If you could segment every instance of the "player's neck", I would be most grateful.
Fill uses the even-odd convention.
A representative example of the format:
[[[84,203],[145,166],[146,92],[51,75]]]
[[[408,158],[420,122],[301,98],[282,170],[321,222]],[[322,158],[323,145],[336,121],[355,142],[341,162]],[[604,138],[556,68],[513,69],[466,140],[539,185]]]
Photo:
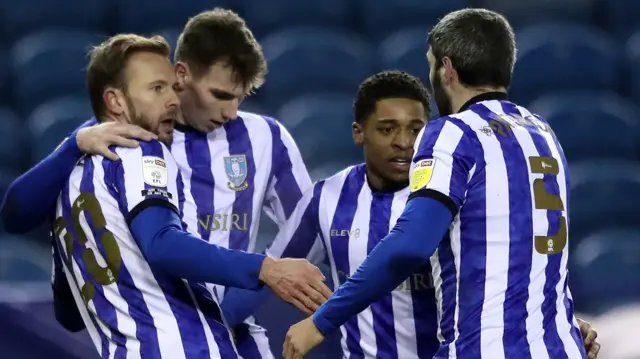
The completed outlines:
[[[368,165],[366,168],[366,179],[369,186],[372,192],[385,193],[393,193],[403,189],[403,188],[407,187],[409,183],[408,178],[406,182],[391,181],[384,178],[373,171],[372,171]]]
[[[487,93],[500,92],[507,92],[506,88],[502,87],[484,87],[466,88],[467,87],[460,89],[456,95],[452,96],[451,102],[452,108],[454,113],[458,113],[473,99],[477,97]]]

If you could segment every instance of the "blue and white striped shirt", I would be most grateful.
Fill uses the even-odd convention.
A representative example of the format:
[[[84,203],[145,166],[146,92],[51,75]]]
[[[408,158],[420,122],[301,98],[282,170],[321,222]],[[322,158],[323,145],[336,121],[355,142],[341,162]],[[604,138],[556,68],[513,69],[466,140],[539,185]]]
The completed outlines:
[[[159,141],[144,142],[136,149],[116,148],[121,161],[111,161],[99,156],[85,157],[72,172],[59,198],[56,211],[55,232],[60,255],[64,256],[65,274],[71,286],[73,295],[91,337],[102,358],[238,358],[236,350],[215,298],[198,283],[192,283],[152,270],[131,235],[128,222],[143,208],[150,203],[160,201],[178,212],[184,197],[178,168],[168,149]]]
[[[317,264],[324,259],[329,260],[334,283],[341,283],[356,270],[379,241],[387,235],[402,212],[409,194],[409,187],[391,194],[372,191],[366,180],[366,169],[364,164],[348,168],[325,180],[320,181],[304,195],[288,222],[275,239],[266,254],[277,257],[303,257]],[[433,286],[429,267],[425,267],[411,276],[401,285],[383,299],[374,303],[341,327],[343,353],[346,358],[432,358],[438,346],[436,309]]]
[[[438,333],[441,343],[436,358],[543,358],[586,358],[581,336],[573,312],[573,306],[567,283],[569,178],[568,166],[560,145],[546,122],[526,109],[506,101],[490,100],[476,103],[460,113],[430,122],[417,139],[411,174],[411,197],[418,195],[447,196],[452,207],[459,209],[447,235],[431,258],[438,310],[440,319]]]

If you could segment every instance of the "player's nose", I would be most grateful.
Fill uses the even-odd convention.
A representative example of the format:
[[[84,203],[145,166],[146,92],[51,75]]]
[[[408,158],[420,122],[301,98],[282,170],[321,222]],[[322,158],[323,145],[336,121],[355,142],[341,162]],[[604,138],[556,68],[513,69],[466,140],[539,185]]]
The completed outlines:
[[[239,102],[237,99],[233,99],[235,100],[230,101],[227,105],[223,107],[222,111],[222,115],[225,120],[235,120],[237,117]]]
[[[410,133],[406,133],[406,131],[398,131],[398,133],[394,137],[393,141],[393,145],[403,150],[405,150],[412,149],[414,144],[414,137],[412,137]]]

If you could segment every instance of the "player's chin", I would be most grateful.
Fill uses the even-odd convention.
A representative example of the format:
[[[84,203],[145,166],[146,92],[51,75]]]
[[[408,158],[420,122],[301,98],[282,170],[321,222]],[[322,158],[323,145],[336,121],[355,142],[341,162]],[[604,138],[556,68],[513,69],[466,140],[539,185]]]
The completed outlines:
[[[170,147],[173,141],[173,131],[170,132],[161,132],[158,137],[159,141]]]

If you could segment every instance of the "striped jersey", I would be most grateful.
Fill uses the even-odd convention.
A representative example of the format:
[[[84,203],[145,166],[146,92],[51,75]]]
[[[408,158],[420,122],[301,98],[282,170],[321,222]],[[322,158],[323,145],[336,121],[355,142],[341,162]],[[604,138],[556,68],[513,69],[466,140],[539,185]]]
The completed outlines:
[[[289,217],[305,191],[311,187],[312,183],[296,144],[286,129],[274,119],[246,112],[238,112],[238,118],[209,133],[203,133],[183,125],[176,125],[171,151],[181,172],[185,196],[183,220],[187,231],[210,242],[226,248],[254,252],[262,210],[281,227]],[[238,344],[239,351],[246,358],[270,358],[269,346],[265,331],[254,324],[253,318],[249,318],[246,326],[237,329],[243,331],[248,330],[250,335],[246,336],[238,332],[238,337],[246,338],[246,345]],[[222,301],[225,287],[207,284],[207,289]]]
[[[403,210],[409,194],[409,187],[394,193],[373,192],[367,181],[365,164],[348,168],[325,180],[317,182],[312,189],[306,192],[287,223],[275,239],[267,254],[276,257],[303,257],[316,264],[325,259],[330,263],[333,280],[337,287],[352,275],[373,249],[391,230]],[[431,268],[427,266],[415,273],[388,295],[351,319],[340,328],[342,336],[341,344],[345,358],[399,358],[403,359],[422,358],[432,358],[438,346],[437,335],[437,321]]]
[[[65,274],[71,286],[73,295],[90,335],[102,358],[179,358],[190,359],[213,358],[238,358],[237,353],[229,332],[224,323],[216,298],[203,288],[202,283],[191,283],[153,270],[143,256],[129,229],[130,221],[148,205],[164,205],[179,213],[183,205],[183,188],[178,168],[168,149],[160,141],[144,142],[136,149],[115,148],[121,160],[113,162],[100,156],[84,157],[73,170],[58,199],[54,229],[59,254],[64,258]]]
[[[411,174],[411,197],[428,196],[441,200],[451,208],[455,217],[447,234],[431,258],[439,318],[438,334],[441,344],[435,358],[503,358],[568,359],[587,358],[573,311],[573,305],[567,283],[569,178],[568,166],[560,145],[550,127],[543,119],[524,108],[506,101],[506,94],[488,93],[474,99],[457,114],[429,122],[419,136],[415,145]]]

